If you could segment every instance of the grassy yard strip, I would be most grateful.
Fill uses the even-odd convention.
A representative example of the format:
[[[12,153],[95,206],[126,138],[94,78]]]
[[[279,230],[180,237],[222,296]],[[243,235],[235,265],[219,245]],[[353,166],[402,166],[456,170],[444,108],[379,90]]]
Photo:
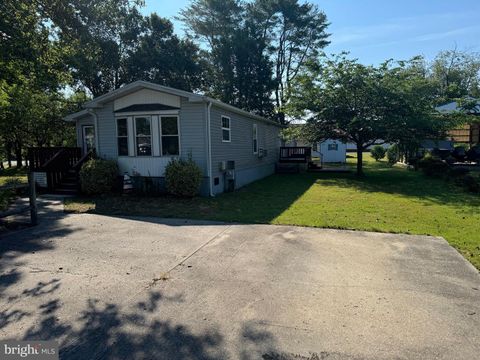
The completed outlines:
[[[13,167],[9,168],[0,170],[0,187],[3,187],[15,184],[28,184],[27,171],[26,167],[19,168]]]
[[[151,198],[111,196],[88,199],[75,199],[66,201],[66,210],[76,212],[93,212],[112,215],[138,215],[218,220],[230,222],[282,224],[332,228],[427,235],[442,236],[480,270],[480,196],[468,193],[444,180],[428,178],[419,172],[410,171],[398,166],[391,168],[384,162],[376,162],[367,156],[364,178],[358,178],[353,174],[311,173],[274,175],[250,185],[234,193],[225,194],[212,199],[203,198],[181,199],[166,197]],[[355,159],[348,159],[353,163]]]

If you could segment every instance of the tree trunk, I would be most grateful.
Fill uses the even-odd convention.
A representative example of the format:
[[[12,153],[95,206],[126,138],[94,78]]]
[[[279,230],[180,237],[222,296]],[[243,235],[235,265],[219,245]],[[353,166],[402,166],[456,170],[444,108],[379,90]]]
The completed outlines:
[[[358,176],[362,176],[364,175],[363,170],[363,150],[364,150],[362,146],[359,146],[357,143],[357,170],[356,175]]]
[[[22,151],[21,147],[17,147],[15,150],[15,154],[17,166],[17,168],[21,168],[23,166],[22,161]]]

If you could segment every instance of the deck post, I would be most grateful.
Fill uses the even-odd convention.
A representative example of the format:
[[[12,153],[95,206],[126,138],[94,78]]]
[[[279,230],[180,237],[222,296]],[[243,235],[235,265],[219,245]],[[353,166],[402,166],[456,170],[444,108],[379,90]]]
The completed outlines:
[[[37,225],[38,221],[37,213],[38,209],[37,210],[36,190],[34,173],[35,172],[31,171],[28,173],[29,191],[30,215],[31,219],[31,224],[33,225]]]

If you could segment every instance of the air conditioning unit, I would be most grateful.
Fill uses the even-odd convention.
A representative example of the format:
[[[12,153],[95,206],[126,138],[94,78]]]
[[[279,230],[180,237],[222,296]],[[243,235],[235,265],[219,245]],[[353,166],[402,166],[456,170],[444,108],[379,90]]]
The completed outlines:
[[[266,157],[268,153],[267,150],[268,149],[259,148],[258,153],[258,157],[261,158]]]

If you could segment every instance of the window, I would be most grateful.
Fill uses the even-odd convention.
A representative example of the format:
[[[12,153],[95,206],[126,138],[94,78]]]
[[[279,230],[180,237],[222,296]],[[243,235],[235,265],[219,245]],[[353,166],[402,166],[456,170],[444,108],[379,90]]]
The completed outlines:
[[[128,156],[128,131],[127,118],[120,118],[118,119],[117,120],[117,138],[118,156]]]
[[[179,155],[179,136],[178,117],[174,116],[161,117],[161,140],[162,156],[168,156]]]
[[[136,149],[136,156],[152,156],[152,148],[151,125],[151,119],[148,117],[136,117],[135,120]]]
[[[221,121],[222,121],[221,126],[222,124],[222,141],[225,142],[230,142],[231,140],[231,133],[230,122],[230,118],[225,116],[222,116]]]
[[[331,143],[333,144],[328,144],[328,151],[338,151],[338,144],[336,143]]]
[[[253,142],[253,153],[256,154],[258,153],[258,137],[257,128],[257,124],[253,124],[252,138]]]

